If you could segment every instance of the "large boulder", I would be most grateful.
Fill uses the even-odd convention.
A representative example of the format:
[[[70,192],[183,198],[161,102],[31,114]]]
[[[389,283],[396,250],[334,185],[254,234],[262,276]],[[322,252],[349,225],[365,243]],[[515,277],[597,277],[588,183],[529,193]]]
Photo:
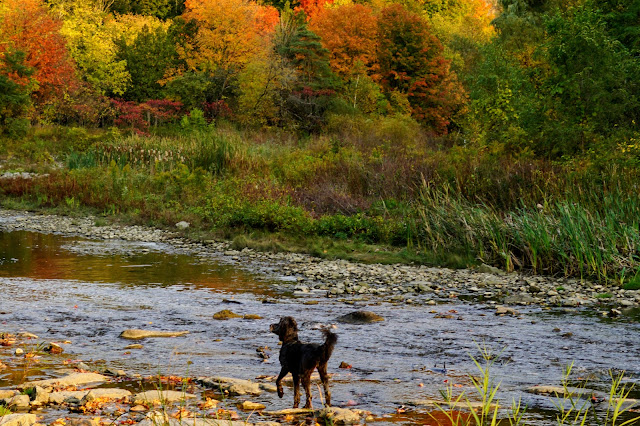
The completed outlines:
[[[70,386],[85,386],[90,384],[94,384],[106,382],[108,379],[107,377],[96,373],[74,373],[63,377],[29,382],[19,385],[19,389],[25,389],[37,386],[44,388],[57,386],[61,386],[65,387]]]

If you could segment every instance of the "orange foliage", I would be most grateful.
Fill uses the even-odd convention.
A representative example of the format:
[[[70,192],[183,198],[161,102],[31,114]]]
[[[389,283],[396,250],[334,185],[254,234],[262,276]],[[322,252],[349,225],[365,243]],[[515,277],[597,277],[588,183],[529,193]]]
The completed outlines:
[[[299,0],[299,5],[295,9],[296,11],[303,10],[308,17],[313,17],[317,13],[324,9],[325,5],[331,5],[335,0]]]
[[[271,6],[261,6],[256,10],[255,21],[255,25],[258,35],[262,37],[269,35],[273,33],[276,27],[279,22],[280,16],[278,11],[275,7]]]
[[[264,36],[275,28],[277,9],[260,6],[256,2],[245,0],[185,0],[186,11],[184,15],[185,19],[195,19],[198,23],[197,45],[192,53],[191,57],[185,58],[192,68],[208,70],[238,68],[244,65],[267,45]]]
[[[375,76],[377,69],[378,21],[376,16],[370,7],[358,4],[329,8],[323,8],[313,15],[309,27],[322,38],[322,44],[330,53],[330,65],[335,72],[342,76],[347,76],[352,73],[356,64],[361,62],[369,75]]]
[[[36,96],[43,98],[62,91],[62,89],[75,85],[75,71],[66,46],[66,41],[59,32],[62,22],[50,15],[48,9],[41,0],[4,0],[3,8],[0,17],[0,55],[8,49],[23,51],[26,56],[23,64],[34,69],[33,79],[37,82]],[[20,85],[28,83],[14,76]]]

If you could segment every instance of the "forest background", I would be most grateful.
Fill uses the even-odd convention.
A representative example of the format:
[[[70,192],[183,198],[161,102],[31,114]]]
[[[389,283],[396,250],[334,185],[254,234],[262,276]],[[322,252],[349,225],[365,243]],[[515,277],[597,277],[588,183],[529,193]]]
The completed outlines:
[[[6,175],[0,182],[1,205],[12,208],[48,209],[77,214],[92,214],[166,227],[184,220],[192,224],[186,232],[195,238],[232,238],[236,248],[303,251],[322,256],[373,262],[415,262],[459,267],[485,263],[504,269],[614,281],[628,288],[640,288],[640,129],[640,0],[363,0],[262,0],[0,0],[0,165],[5,172],[35,172],[39,177]]]

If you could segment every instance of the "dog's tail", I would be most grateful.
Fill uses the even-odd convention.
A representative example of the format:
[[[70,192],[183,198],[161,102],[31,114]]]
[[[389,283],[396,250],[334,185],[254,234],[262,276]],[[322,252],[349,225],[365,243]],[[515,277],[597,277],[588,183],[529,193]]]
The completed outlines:
[[[328,328],[322,328],[321,330],[325,337],[325,341],[318,349],[321,353],[321,360],[326,362],[330,357],[337,342],[337,335]]]

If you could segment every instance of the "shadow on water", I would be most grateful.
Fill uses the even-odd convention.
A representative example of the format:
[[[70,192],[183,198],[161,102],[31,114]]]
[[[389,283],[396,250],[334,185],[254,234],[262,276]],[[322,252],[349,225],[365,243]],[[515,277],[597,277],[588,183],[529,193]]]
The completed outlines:
[[[500,396],[507,406],[514,397],[529,407],[528,424],[549,424],[554,408],[550,398],[527,393],[524,389],[537,384],[559,385],[565,367],[573,361],[575,378],[590,378],[595,389],[607,390],[608,370],[626,371],[626,383],[640,383],[640,329],[637,313],[622,320],[603,319],[586,311],[568,311],[529,307],[519,317],[496,316],[490,307],[461,302],[434,306],[400,305],[375,300],[346,302],[322,297],[296,298],[282,292],[270,277],[241,270],[219,262],[180,254],[168,245],[89,240],[25,232],[0,233],[0,331],[29,331],[49,340],[66,342],[64,360],[71,365],[81,359],[86,362],[102,360],[111,367],[145,375],[229,376],[250,379],[260,376],[275,376],[279,371],[277,338],[267,328],[285,314],[298,318],[302,341],[321,341],[321,334],[312,328],[317,323],[333,323],[337,317],[358,308],[370,309],[385,317],[386,321],[363,326],[338,324],[339,341],[329,365],[334,403],[370,410],[381,424],[428,424],[428,408],[410,406],[411,401],[440,398],[440,391],[449,385],[473,395],[473,388],[468,375],[478,373],[470,356],[480,358],[479,345],[487,345],[497,355],[492,373],[501,384]],[[187,330],[190,334],[177,338],[144,340],[142,349],[124,349],[130,342],[117,337],[127,328]],[[6,386],[28,376],[29,380],[51,375],[58,365],[31,365],[25,371],[0,371],[0,386]],[[291,406],[292,388],[285,388],[285,398],[279,399],[268,393],[256,400],[275,410]],[[258,314],[264,319],[215,321],[211,316],[224,308],[240,314]],[[264,362],[255,350],[264,347],[270,357]],[[0,349],[0,357],[11,357],[9,351]],[[348,369],[337,368],[342,361],[353,367]],[[304,304],[312,298],[318,304]],[[399,413],[399,407],[410,407]]]

